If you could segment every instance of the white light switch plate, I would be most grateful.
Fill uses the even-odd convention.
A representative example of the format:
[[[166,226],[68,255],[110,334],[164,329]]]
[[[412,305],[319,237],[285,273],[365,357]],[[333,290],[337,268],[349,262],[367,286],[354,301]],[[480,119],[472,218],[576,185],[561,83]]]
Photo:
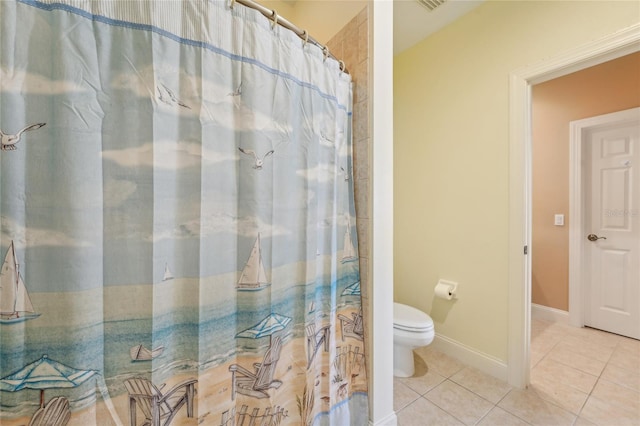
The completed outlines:
[[[559,226],[564,226],[564,214],[555,214],[554,219],[554,225]]]

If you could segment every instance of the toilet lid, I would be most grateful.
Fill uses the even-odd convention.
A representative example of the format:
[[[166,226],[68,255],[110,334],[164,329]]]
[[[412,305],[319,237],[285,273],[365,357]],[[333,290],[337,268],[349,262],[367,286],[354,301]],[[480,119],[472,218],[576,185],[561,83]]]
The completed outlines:
[[[398,303],[394,303],[394,328],[410,331],[427,331],[433,329],[433,321],[429,315],[417,309],[410,306]]]

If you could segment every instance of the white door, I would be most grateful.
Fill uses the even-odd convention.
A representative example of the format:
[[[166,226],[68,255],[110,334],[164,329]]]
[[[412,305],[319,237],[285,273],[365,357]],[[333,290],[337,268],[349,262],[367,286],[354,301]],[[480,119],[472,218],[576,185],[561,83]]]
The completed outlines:
[[[584,133],[585,150],[590,158],[590,166],[585,176],[586,200],[584,238],[586,263],[583,276],[588,286],[585,303],[585,325],[634,338],[640,340],[640,113],[635,113],[631,121],[595,127]]]

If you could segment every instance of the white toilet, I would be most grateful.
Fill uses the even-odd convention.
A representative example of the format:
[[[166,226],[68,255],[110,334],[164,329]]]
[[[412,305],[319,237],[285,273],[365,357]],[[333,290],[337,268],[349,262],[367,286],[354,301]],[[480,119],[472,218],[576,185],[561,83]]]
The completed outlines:
[[[433,321],[429,315],[417,309],[410,306],[394,302],[394,318],[393,322],[394,342],[394,376],[399,377],[411,377],[414,373],[414,366],[413,349],[429,345],[433,341],[435,333]]]

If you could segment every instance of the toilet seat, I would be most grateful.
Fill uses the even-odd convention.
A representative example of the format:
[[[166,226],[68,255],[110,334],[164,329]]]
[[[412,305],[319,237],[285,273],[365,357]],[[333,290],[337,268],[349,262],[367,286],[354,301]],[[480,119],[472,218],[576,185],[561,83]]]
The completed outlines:
[[[396,329],[405,331],[421,333],[433,331],[434,328],[433,321],[429,315],[413,307],[394,302],[394,312],[393,327]]]

